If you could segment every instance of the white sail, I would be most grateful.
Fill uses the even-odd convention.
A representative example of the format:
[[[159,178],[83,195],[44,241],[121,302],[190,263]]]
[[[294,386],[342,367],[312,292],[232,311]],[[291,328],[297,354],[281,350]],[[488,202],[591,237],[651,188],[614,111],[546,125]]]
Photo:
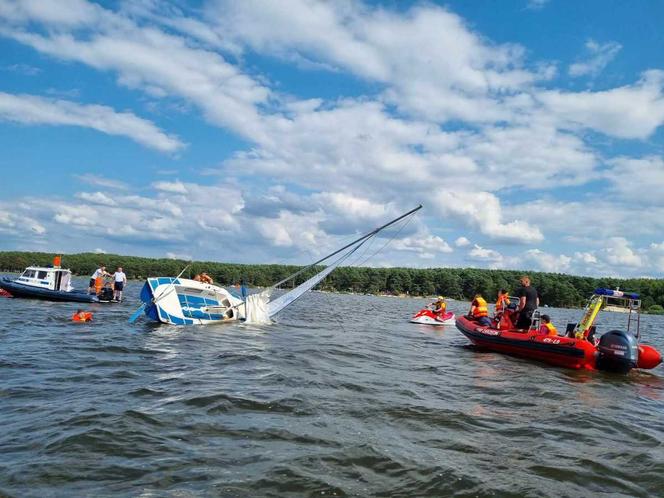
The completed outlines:
[[[268,303],[268,314],[270,318],[282,310],[315,286],[329,274],[343,261],[351,254],[349,253],[333,263],[317,274],[304,282],[292,290],[282,295]]]
[[[246,298],[245,307],[246,312],[245,323],[254,324],[267,324],[271,323],[270,316],[268,312],[268,304],[271,291],[271,288],[262,292],[250,295]]]

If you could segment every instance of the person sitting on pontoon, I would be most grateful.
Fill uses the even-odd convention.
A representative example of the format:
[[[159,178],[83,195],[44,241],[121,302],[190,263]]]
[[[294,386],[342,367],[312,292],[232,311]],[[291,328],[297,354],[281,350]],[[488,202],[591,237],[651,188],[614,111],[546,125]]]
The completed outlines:
[[[481,325],[487,326],[491,326],[491,320],[488,316],[488,306],[481,294],[476,294],[472,302],[471,303],[471,307],[469,311],[468,316],[475,320]]]
[[[510,298],[507,289],[501,289],[498,294],[497,300],[495,306],[495,311],[494,313],[497,318],[502,312],[503,313],[510,303]]]
[[[541,324],[539,330],[539,334],[546,335],[557,336],[558,332],[555,326],[551,322],[550,316],[546,314],[542,314],[540,318],[541,320]]]

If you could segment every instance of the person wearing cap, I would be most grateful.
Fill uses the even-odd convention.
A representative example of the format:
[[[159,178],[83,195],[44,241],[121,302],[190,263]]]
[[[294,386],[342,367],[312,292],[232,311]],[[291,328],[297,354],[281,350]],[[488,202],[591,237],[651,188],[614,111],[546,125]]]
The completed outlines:
[[[98,267],[90,278],[89,283],[89,287],[88,292],[91,294],[97,294],[97,289],[96,289],[98,285],[97,280],[99,278],[112,276],[106,271],[106,268],[103,264]],[[98,286],[101,287],[101,285]]]
[[[541,317],[541,324],[539,330],[539,334],[546,335],[557,336],[558,332],[555,326],[551,322],[550,316],[544,313]]]
[[[432,306],[432,311],[437,314],[443,315],[446,311],[446,305],[445,298],[442,296],[438,296],[437,300],[431,303],[430,306]]]

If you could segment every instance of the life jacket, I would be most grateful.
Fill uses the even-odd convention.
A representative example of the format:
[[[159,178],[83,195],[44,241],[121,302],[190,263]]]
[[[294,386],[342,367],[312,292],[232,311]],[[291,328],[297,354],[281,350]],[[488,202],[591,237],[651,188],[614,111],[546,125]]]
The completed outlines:
[[[558,336],[558,332],[556,328],[553,324],[549,322],[550,323],[543,323],[540,327],[540,333],[546,335]]]
[[[87,322],[92,321],[93,316],[92,312],[83,312],[81,313],[74,313],[72,316],[72,321],[79,322]]]
[[[486,301],[482,297],[478,297],[473,300],[474,306],[473,311],[473,315],[475,318],[486,317],[488,316],[488,307]]]
[[[500,312],[505,310],[509,304],[510,303],[508,294],[502,294],[504,295],[499,295],[497,300],[496,302],[495,309],[496,313]]]
[[[444,314],[446,310],[446,303],[444,302],[436,302],[434,306],[434,312],[437,313]]]
[[[98,294],[99,294],[103,286],[103,278],[104,277],[100,276],[95,279],[95,293]]]

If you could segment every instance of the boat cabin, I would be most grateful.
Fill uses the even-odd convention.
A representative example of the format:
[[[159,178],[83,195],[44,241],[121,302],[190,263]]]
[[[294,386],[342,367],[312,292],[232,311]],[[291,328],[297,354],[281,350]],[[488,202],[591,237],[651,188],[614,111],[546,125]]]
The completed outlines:
[[[71,281],[71,271],[67,269],[62,269],[58,267],[46,266],[48,267],[30,266],[25,269],[21,276],[16,279],[16,282],[29,286],[48,290],[69,292],[72,290]]]

